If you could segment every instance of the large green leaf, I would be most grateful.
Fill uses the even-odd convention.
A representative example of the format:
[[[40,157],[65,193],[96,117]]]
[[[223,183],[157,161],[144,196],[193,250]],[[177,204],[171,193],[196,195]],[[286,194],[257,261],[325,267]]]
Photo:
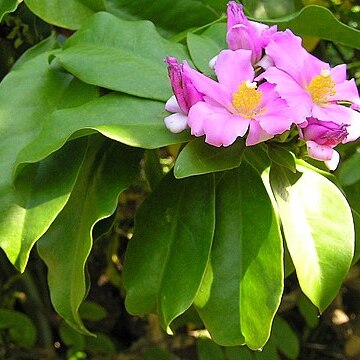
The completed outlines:
[[[46,230],[55,216],[59,212],[66,202],[66,193],[70,188],[71,179],[75,170],[74,166],[64,167],[62,175],[56,177],[46,184],[51,187],[42,189],[39,183],[40,179],[49,180],[47,171],[54,172],[54,167],[49,163],[43,164],[27,179],[26,190],[33,193],[25,200],[17,197],[12,182],[13,167],[17,155],[21,149],[32,141],[40,131],[44,122],[55,109],[79,104],[91,98],[95,97],[97,93],[94,88],[73,79],[71,75],[60,72],[54,67],[49,67],[47,60],[49,54],[45,53],[38,56],[32,57],[20,65],[5,78],[0,85],[0,144],[0,245],[6,253],[10,261],[23,271],[30,247]],[[36,222],[31,214],[38,214],[41,206],[45,206],[42,214]],[[78,161],[77,154],[74,158],[74,163]],[[66,181],[62,190],[62,180]],[[33,204],[37,204],[37,209],[33,208]],[[61,162],[58,156],[56,161]],[[44,138],[38,141],[44,142]],[[73,96],[76,91],[77,97]]]
[[[165,30],[170,34],[175,33],[190,28],[204,25],[218,18],[221,13],[225,11],[226,5],[226,1],[222,0],[155,0],[134,0],[130,1],[126,0],[107,0],[108,7],[109,11],[125,19],[144,19],[151,20],[159,27]]]
[[[335,297],[350,266],[354,250],[354,226],[350,208],[345,198],[339,189],[330,181],[316,172],[298,165],[298,172],[294,174],[285,168],[276,166],[272,166],[270,173],[270,181],[277,203],[288,248],[294,264],[301,288],[307,297],[322,311],[326,308]]]
[[[0,3],[0,22],[4,16],[9,13],[15,11],[18,5],[19,1],[17,0],[1,0]]]
[[[243,163],[239,168],[225,172],[216,188],[216,226],[211,256],[203,282],[195,300],[195,304],[200,315],[215,342],[228,346],[239,345],[245,343],[252,349],[258,349],[263,347],[269,337],[272,321],[281,299],[283,288],[283,251],[280,230],[268,195],[260,177],[249,165]]]
[[[310,36],[331,41],[354,48],[360,49],[360,31],[353,28],[340,22],[331,11],[324,7],[313,5],[308,5],[298,12],[285,17],[272,20],[260,20],[268,24],[277,24],[279,29],[282,30],[289,28],[296,34]]]
[[[160,100],[167,100],[172,94],[170,83],[168,79],[166,66],[164,62],[165,56],[174,56],[181,60],[187,58],[187,53],[183,45],[173,43],[162,38],[157,32],[153,24],[146,21],[140,21],[134,22],[121,20],[108,13],[98,13],[83,27],[65,43],[64,51],[57,54],[57,58],[65,69],[87,83],[98,85],[110,89],[115,90],[142,97]]]
[[[39,163],[25,165],[21,167],[15,182],[17,202],[18,206],[23,209],[22,228],[22,237],[18,257],[13,264],[22,271],[24,270],[31,250],[34,244],[39,237],[39,226],[46,230],[67,201],[73,188],[81,165],[84,158],[86,147],[86,139],[79,139],[82,141],[74,141],[67,144],[57,152]]]
[[[167,329],[172,320],[190,307],[199,288],[207,263],[213,236],[215,218],[214,209],[214,184],[213,175],[207,175],[177,180],[169,173],[139,209],[135,222],[135,234],[129,243],[124,266],[124,285],[127,291],[126,304],[127,310],[132,314],[142,315],[151,312],[158,312],[163,326]]]
[[[25,0],[26,5],[30,8],[30,10],[42,19],[49,23],[63,28],[72,29],[78,29],[86,20],[90,16],[99,11],[105,10],[104,0]]]
[[[163,103],[155,101],[133,97],[116,93],[112,93],[78,107],[56,111],[45,124],[42,131],[33,142],[23,149],[17,159],[17,163],[26,162],[35,162],[44,158],[54,151],[59,149],[74,133],[74,137],[86,135],[97,131],[110,138],[131,146],[147,148],[155,148],[171,144],[184,142],[191,139],[189,133],[174,134],[166,129],[163,119],[166,114]]]
[[[138,164],[142,151],[124,146],[118,143],[103,139],[99,134],[92,138],[86,158],[68,202],[46,233],[38,242],[38,248],[40,256],[45,262],[48,268],[48,280],[52,302],[57,312],[72,326],[81,331],[86,332],[78,313],[79,307],[86,294],[85,273],[84,274],[85,263],[92,246],[92,228],[96,222],[112,214],[116,207],[118,195],[129,186],[138,169]]]
[[[219,148],[206,144],[203,137],[192,141],[184,147],[184,148],[180,153],[175,163],[174,172],[176,178],[182,178],[190,176],[231,169],[239,166],[241,162],[243,153],[245,149],[244,143],[242,141],[238,141],[231,146],[227,147],[221,147]]]

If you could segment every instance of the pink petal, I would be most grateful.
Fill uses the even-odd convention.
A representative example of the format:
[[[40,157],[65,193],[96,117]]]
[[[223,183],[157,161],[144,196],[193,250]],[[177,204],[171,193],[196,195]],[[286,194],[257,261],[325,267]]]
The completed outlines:
[[[175,113],[173,114],[168,116],[164,118],[164,121],[167,128],[168,129],[173,133],[179,133],[186,129],[187,127],[187,122],[188,116],[183,113]]]
[[[219,53],[215,66],[215,72],[217,76],[219,83],[225,87],[229,90],[231,94],[235,93],[240,85],[245,81],[250,80],[251,82],[254,78],[254,70],[251,63],[251,51],[242,49],[234,51],[230,50],[224,50]]]
[[[273,60],[277,68],[284,71],[292,77],[302,87],[309,84],[312,78],[320,74],[322,69],[329,69],[329,65],[321,61],[307,52],[301,45],[301,38],[294,35],[289,29],[283,32],[278,32],[273,35],[269,43],[265,49],[267,55],[269,55]]]
[[[308,155],[312,158],[316,160],[325,161],[331,160],[332,159],[334,150],[329,146],[324,145],[320,145],[313,141],[310,140],[306,142],[308,153]]]
[[[261,142],[263,142],[272,138],[273,138],[273,135],[267,133],[260,125],[257,121],[253,120],[250,123],[250,125],[249,132],[246,139],[246,146],[250,146],[255,145]]]
[[[343,124],[351,124],[352,120],[355,115],[355,111],[350,108],[345,106],[333,103],[329,103],[321,107],[315,104],[314,105],[312,111],[312,116],[317,119],[321,121],[328,121],[333,122],[340,125]]]
[[[206,142],[215,146],[229,146],[235,141],[238,136],[244,136],[247,130],[249,123],[249,119],[243,119],[237,115],[233,115],[224,108],[212,105],[207,103],[199,102],[192,107],[189,112],[188,123],[191,129],[191,133],[196,136],[206,135]]]
[[[182,113],[182,110],[181,110],[176,98],[174,94],[173,96],[171,96],[167,102],[166,101],[165,108],[166,110],[173,113]]]
[[[346,80],[336,85],[336,94],[333,96],[329,98],[329,101],[339,100],[348,101],[356,104],[360,104],[360,100],[358,90],[354,79],[350,79],[352,80]]]
[[[276,85],[275,89],[278,94],[284,99],[285,99],[289,106],[294,107],[301,105],[303,113],[302,116],[307,117],[311,115],[311,107],[313,103],[308,93],[305,89],[298,85],[296,81],[289,75],[282,71],[274,67],[270,67],[263,73],[261,77],[263,77],[271,83]],[[258,78],[254,79],[257,80]]]
[[[223,106],[231,108],[232,94],[228,89],[221,85],[217,82],[209,78],[195,70],[186,64],[184,64],[183,70],[185,75],[189,78],[195,88],[201,93],[211,98]],[[219,61],[217,59],[216,63]]]
[[[330,69],[330,75],[331,77],[337,84],[345,81],[347,77],[346,70],[346,64],[340,64],[340,65],[333,67],[335,68]]]

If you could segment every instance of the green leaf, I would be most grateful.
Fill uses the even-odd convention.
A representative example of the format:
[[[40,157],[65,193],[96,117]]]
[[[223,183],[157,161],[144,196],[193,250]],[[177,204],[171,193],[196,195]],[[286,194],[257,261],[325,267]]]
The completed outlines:
[[[64,51],[56,55],[63,67],[80,79],[87,83],[126,93],[137,96],[159,100],[167,100],[173,95],[167,73],[167,68],[164,60],[166,56],[175,56],[180,61],[189,57],[183,45],[173,43],[162,38],[157,32],[153,24],[145,21],[132,22],[121,20],[108,13],[98,13],[65,43]]]
[[[127,19],[144,19],[151,20],[159,27],[166,30],[170,34],[176,33],[189,28],[201,26],[213,21],[219,16],[221,12],[225,11],[226,1],[222,0],[221,6],[219,6],[219,1],[209,0],[155,0],[134,0],[130,1],[126,0],[107,0],[109,11],[122,18]],[[214,4],[207,5],[210,1]]]
[[[176,178],[182,178],[190,176],[231,169],[237,167],[241,164],[243,154],[245,147],[242,141],[238,141],[228,147],[221,147],[219,148],[206,144],[203,137],[202,138],[196,139],[187,144],[180,153],[175,163],[174,172]]]
[[[278,349],[282,354],[286,355],[287,358],[296,360],[298,359],[300,347],[299,340],[295,333],[285,320],[278,316],[274,319],[273,332],[272,336],[278,348]]]
[[[201,337],[197,339],[197,352],[199,360],[225,360],[225,357],[221,347],[216,344],[211,340],[207,338],[203,338]]]
[[[115,355],[116,353],[116,348],[113,342],[110,337],[104,334],[100,333],[96,333],[96,337],[88,337],[90,336],[85,337],[86,346],[86,350],[89,352],[95,353],[98,357],[100,352],[100,354]]]
[[[304,319],[306,323],[309,328],[314,328],[318,326],[319,322],[319,314],[318,310],[304,294],[303,294],[299,297],[298,302],[298,308],[301,315]]]
[[[103,307],[96,303],[89,301],[84,301],[81,305],[79,309],[79,314],[82,319],[84,319],[94,321],[98,321],[103,319],[107,316],[107,312],[106,311]]]
[[[125,306],[131,314],[141,315],[155,311],[159,314],[162,325],[170,332],[168,327],[171,321],[190,307],[198,290],[207,264],[214,231],[214,181],[213,176],[209,175],[176,180],[170,172],[148,198],[144,202],[139,210],[135,220],[135,231],[134,236],[129,243],[124,264],[124,285],[127,292]]]
[[[11,262],[23,270],[28,251],[22,244],[23,238],[27,244],[31,244],[35,241],[46,231],[57,212],[61,210],[66,201],[66,196],[61,191],[61,180],[67,179],[64,190],[68,190],[69,181],[72,175],[67,172],[75,169],[72,165],[52,182],[53,189],[58,188],[56,193],[62,195],[60,199],[55,199],[51,193],[46,193],[50,198],[44,199],[47,189],[42,190],[37,182],[39,177],[28,179],[28,189],[34,186],[35,194],[39,195],[38,199],[29,199],[30,202],[38,204],[53,200],[50,213],[45,212],[38,221],[32,223],[32,228],[26,228],[27,214],[28,209],[19,204],[13,185],[13,168],[18,152],[36,138],[46,120],[54,110],[60,107],[66,107],[68,103],[60,101],[69,91],[72,95],[76,87],[77,97],[72,96],[72,104],[78,104],[82,101],[89,100],[97,95],[93,88],[74,79],[71,75],[59,72],[57,68],[50,66],[47,61],[49,54],[45,53],[30,59],[17,67],[4,78],[0,85],[0,126],[1,130],[0,136],[0,244]],[[48,169],[46,164],[44,168],[39,166],[44,170]],[[45,178],[46,174],[42,172],[41,176]],[[27,231],[32,237],[28,238]],[[44,138],[38,141],[44,142]],[[58,186],[54,184],[59,181]]]
[[[296,173],[296,165],[294,157],[291,152],[279,146],[274,145],[272,144],[268,144],[267,148],[267,152],[270,159],[274,162],[281,166],[285,167],[294,173]]]
[[[64,28],[74,30],[79,28],[90,16],[99,11],[105,10],[105,6],[103,0],[25,0],[26,4],[32,12],[48,23]]]
[[[263,347],[269,337],[272,320],[279,305],[283,289],[283,251],[280,230],[268,195],[260,177],[249,165],[243,163],[239,168],[225,172],[216,188],[216,224],[212,252],[204,279],[196,298],[195,303],[200,316],[215,342],[222,345],[229,346],[246,344],[253,349],[258,349]]]
[[[145,352],[143,360],[171,360],[171,358],[170,354],[166,351],[162,349],[157,347],[154,347],[149,349]]]
[[[0,21],[2,21],[3,17],[7,14],[12,12],[16,10],[19,2],[18,0],[1,0],[0,5]]]
[[[192,59],[196,67],[203,73],[208,76],[214,75],[214,71],[209,67],[209,61],[218,54],[223,48],[216,42],[210,38],[206,36],[202,35],[196,35],[188,32],[187,39],[187,43],[190,53]]]
[[[354,254],[352,262],[352,266],[353,265],[359,260],[360,256],[360,217],[359,213],[352,209],[353,219],[354,219],[355,231],[355,247]]]
[[[46,230],[61,210],[65,205],[75,184],[80,167],[84,158],[86,147],[86,139],[81,139],[81,141],[73,141],[67,144],[57,152],[39,163],[29,164],[23,165],[17,174],[15,184],[16,190],[17,204],[23,211],[23,217],[21,220],[22,237],[18,256],[14,262],[15,266],[22,271],[25,269],[32,247],[39,237],[39,226]]]
[[[92,246],[92,228],[96,222],[111,215],[116,208],[118,195],[128,187],[137,172],[141,151],[126,147],[116,142],[106,141],[98,135],[92,138],[86,158],[68,202],[46,233],[38,243],[38,251],[48,268],[48,281],[52,303],[57,312],[74,328],[86,334],[85,329],[78,313],[79,307],[86,294],[85,273],[84,274],[85,263]]]
[[[80,333],[65,323],[61,323],[59,327],[59,334],[62,341],[67,346],[72,348],[72,351],[82,351],[84,350],[86,345],[85,342],[85,337]]]
[[[261,21],[270,25],[277,24],[279,30],[283,30],[287,28],[291,29],[295,34],[309,36],[331,41],[337,43],[354,48],[360,49],[360,31],[353,28],[340,22],[331,11],[324,7],[314,5],[310,5],[305,7],[298,12],[285,17],[271,20],[263,19]]]
[[[167,130],[163,120],[166,115],[164,104],[156,101],[138,98],[116,93],[112,93],[78,107],[56,111],[45,124],[42,131],[18,156],[17,163],[29,161],[34,162],[41,160],[64,145],[69,138],[75,133],[74,137],[84,136],[98,131],[107,137],[134,147],[151,148],[157,148],[162,146],[184,142],[191,139],[189,133],[174,134]]]
[[[225,353],[228,360],[254,360],[255,358],[254,353],[245,346],[238,346],[234,347],[225,347]]]
[[[291,255],[302,290],[318,308],[322,312],[335,297],[350,266],[354,249],[354,227],[350,208],[346,200],[338,188],[331,182],[321,175],[305,167],[297,166],[298,172],[294,174],[284,168],[273,165],[270,171],[270,181],[278,206],[288,248]]]
[[[344,161],[341,164],[337,173],[338,178],[342,186],[349,186],[354,184],[360,180],[360,147],[357,151]]]
[[[0,330],[8,330],[11,339],[18,344],[25,347],[29,348],[33,347],[36,341],[37,335],[37,331],[35,326],[30,318],[24,314],[16,311],[4,309],[0,309]]]

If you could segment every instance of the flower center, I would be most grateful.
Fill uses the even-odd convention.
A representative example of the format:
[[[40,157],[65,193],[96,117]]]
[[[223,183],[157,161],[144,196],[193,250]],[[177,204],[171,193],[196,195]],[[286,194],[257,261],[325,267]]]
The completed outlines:
[[[329,97],[334,96],[336,93],[335,87],[336,85],[335,81],[331,78],[329,70],[322,70],[321,75],[315,76],[307,87],[306,87],[314,103],[318,104],[320,106],[328,102]]]
[[[237,114],[245,118],[252,118],[260,113],[260,104],[262,99],[263,93],[257,90],[257,86],[256,83],[252,83],[248,80],[247,82],[243,81],[241,85],[238,88],[237,92],[233,94],[232,104],[234,107]]]

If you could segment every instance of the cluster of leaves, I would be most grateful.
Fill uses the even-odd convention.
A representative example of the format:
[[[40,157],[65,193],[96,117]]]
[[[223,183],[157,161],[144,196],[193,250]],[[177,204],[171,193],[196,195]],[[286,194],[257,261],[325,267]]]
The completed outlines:
[[[216,343],[230,347],[223,350],[212,343],[222,360],[255,355],[236,345],[245,343],[252,349],[262,348],[270,336],[271,326],[283,293],[285,256],[285,275],[291,274],[294,265],[302,291],[322,312],[335,297],[349,268],[359,258],[359,248],[354,249],[354,221],[358,227],[360,168],[357,144],[343,147],[344,162],[337,177],[294,157],[287,147],[271,143],[246,150],[241,140],[228,148],[214,148],[187,133],[171,134],[164,127],[164,102],[172,95],[163,59],[169,55],[186,60],[207,75],[212,75],[207,62],[225,47],[224,1],[196,1],[48,0],[24,0],[28,9],[54,28],[61,27],[75,32],[63,43],[56,31],[23,54],[0,84],[0,246],[17,269],[24,272],[34,243],[48,270],[48,281],[52,302],[59,315],[76,330],[88,335],[79,310],[88,292],[86,264],[92,245],[92,231],[95,224],[115,212],[119,195],[138,177],[140,160],[145,159],[145,169],[152,191],[137,213],[135,233],[127,249],[123,280],[127,291],[126,306],[129,312],[138,315],[156,312],[164,328],[171,332],[172,322],[193,304]],[[297,2],[285,2],[293,6],[279,13],[264,7],[267,24],[278,24],[280,29],[290,28],[299,35],[326,40],[353,49],[351,54],[360,49],[360,31],[342,23],[325,7],[314,5],[304,7]],[[297,358],[298,346],[287,348],[281,336],[295,337],[281,318],[277,317],[269,344],[258,358],[281,351],[291,358]],[[172,145],[177,154],[173,169],[164,178],[156,149]],[[5,310],[0,315],[13,341],[18,341],[16,313]],[[79,352],[87,347],[83,335],[70,334],[70,339],[79,338],[73,345],[69,339],[70,328],[64,326],[61,331],[63,341]],[[16,9],[18,1],[4,1],[0,10],[1,16]],[[260,2],[244,2],[255,15]],[[352,211],[339,187],[342,186],[348,196]],[[208,350],[200,341],[199,356]],[[31,346],[36,339],[31,335],[26,345]],[[282,18],[270,18],[294,12]]]

